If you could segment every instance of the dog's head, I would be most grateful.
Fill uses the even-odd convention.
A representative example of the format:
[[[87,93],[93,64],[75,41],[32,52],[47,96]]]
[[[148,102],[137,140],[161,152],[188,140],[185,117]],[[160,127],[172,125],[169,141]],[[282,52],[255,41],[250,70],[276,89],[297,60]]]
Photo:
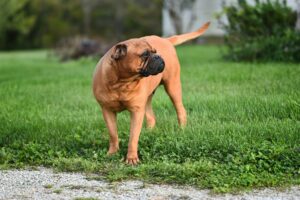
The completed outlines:
[[[114,46],[112,52],[111,56],[112,60],[117,66],[120,73],[125,77],[138,74],[145,77],[152,75],[156,75],[160,73],[164,70],[165,63],[161,56],[157,54],[156,50],[150,46],[145,39],[131,39],[133,40],[128,40],[120,43]]]

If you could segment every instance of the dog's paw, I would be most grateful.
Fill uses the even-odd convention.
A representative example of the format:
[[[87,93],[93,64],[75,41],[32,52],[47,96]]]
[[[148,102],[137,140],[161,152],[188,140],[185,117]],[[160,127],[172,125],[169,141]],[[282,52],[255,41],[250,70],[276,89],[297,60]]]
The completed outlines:
[[[146,115],[146,122],[147,128],[151,130],[152,129],[155,127],[156,122],[155,117],[151,116],[147,115],[149,116]]]
[[[140,161],[138,157],[138,155],[134,155],[128,154],[125,162],[127,163],[125,164],[133,165],[137,165]]]
[[[112,155],[118,152],[119,148],[118,146],[110,145],[109,149],[107,153],[107,155]]]

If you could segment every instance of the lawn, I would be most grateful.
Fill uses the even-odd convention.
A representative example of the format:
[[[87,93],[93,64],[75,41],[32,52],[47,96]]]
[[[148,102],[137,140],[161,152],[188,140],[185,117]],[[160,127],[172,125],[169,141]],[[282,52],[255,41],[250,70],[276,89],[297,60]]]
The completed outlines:
[[[0,165],[2,169],[41,165],[55,168],[59,170],[73,171],[94,172],[111,181],[127,179],[142,179],[148,182],[194,185],[200,188],[210,188],[217,192],[223,192],[271,186],[286,186],[300,183],[300,66],[295,64],[279,63],[236,63],[223,61],[218,48],[213,46],[182,46],[177,48],[181,64],[184,103],[188,113],[188,126],[184,129],[178,128],[176,114],[171,102],[161,86],[153,98],[153,107],[158,121],[155,130],[148,130],[143,126],[139,144],[141,164],[135,167],[125,165],[122,160],[126,154],[129,135],[129,112],[123,112],[118,115],[118,125],[120,140],[120,153],[111,157],[106,156],[108,145],[108,134],[99,107],[93,97],[91,87],[91,80],[96,60],[84,59],[62,63],[45,51],[0,52]]]

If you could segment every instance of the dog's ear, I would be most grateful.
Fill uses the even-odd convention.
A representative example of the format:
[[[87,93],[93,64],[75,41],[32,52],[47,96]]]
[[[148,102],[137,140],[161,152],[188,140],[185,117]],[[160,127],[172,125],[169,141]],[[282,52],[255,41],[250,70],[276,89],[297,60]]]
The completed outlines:
[[[124,57],[126,56],[127,52],[127,45],[125,44],[119,44],[115,46],[113,54],[112,53],[111,58],[116,59],[114,60],[119,60]]]

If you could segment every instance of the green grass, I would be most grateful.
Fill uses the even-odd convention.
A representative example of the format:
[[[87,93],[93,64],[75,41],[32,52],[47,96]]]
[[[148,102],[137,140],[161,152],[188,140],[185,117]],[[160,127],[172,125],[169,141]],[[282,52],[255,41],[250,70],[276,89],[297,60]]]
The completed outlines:
[[[188,126],[183,130],[178,128],[175,110],[162,88],[158,89],[154,97],[153,105],[157,120],[157,127],[151,131],[143,128],[139,144],[139,153],[142,163],[136,167],[127,166],[122,161],[126,153],[129,134],[129,116],[127,111],[118,115],[118,124],[120,140],[120,153],[111,157],[106,156],[108,145],[108,134],[99,107],[93,97],[91,89],[91,81],[94,68],[97,61],[88,59],[63,63],[59,63],[56,58],[50,57],[43,51],[0,53],[0,166],[4,168],[42,165],[53,167],[60,170],[74,171],[95,172],[112,181],[127,179],[142,179],[149,182],[170,183],[193,185],[203,188],[210,188],[218,192],[223,192],[271,186],[284,186],[300,183],[300,65],[284,63],[262,63],[256,64],[223,62],[217,48],[210,46],[182,46],[177,49],[181,64],[184,103],[188,113]]]

